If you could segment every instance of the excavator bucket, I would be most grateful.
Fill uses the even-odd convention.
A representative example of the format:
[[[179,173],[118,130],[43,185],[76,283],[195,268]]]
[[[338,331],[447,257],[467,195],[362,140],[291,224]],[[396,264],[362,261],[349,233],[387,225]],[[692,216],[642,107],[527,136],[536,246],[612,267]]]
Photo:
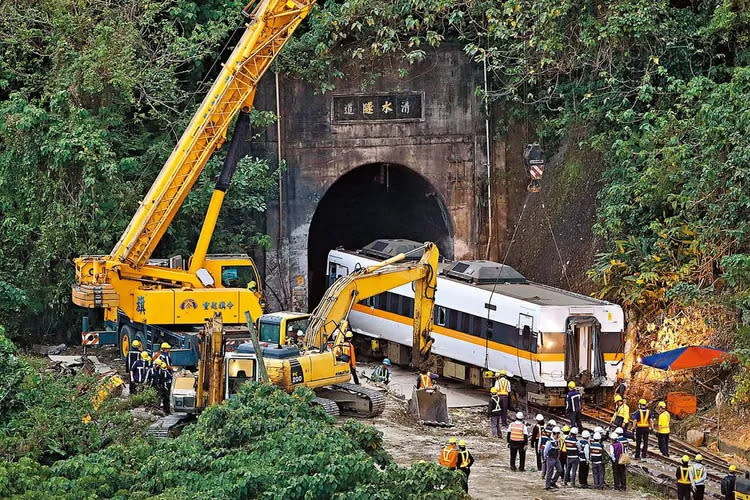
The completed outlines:
[[[432,388],[420,389],[414,388],[411,400],[409,402],[409,411],[416,416],[417,420],[422,424],[437,426],[453,426],[452,421],[449,414],[446,394],[441,391],[438,387],[430,387]]]

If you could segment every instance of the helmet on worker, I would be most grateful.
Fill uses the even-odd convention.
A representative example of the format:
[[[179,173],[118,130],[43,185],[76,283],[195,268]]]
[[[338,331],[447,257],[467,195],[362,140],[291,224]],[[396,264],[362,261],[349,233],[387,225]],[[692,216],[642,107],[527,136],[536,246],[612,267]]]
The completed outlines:
[[[142,352],[141,352],[140,356],[142,360],[149,361],[151,361],[151,357],[148,352],[144,352],[146,351]]]
[[[573,389],[577,386],[576,385],[574,381],[569,381],[568,384],[568,388]]]
[[[594,428],[594,432],[597,433],[603,433],[604,431],[602,427],[601,426],[597,426]]]
[[[622,396],[618,394],[614,396],[614,401],[615,403],[622,402],[623,400]]]
[[[616,440],[617,438],[617,434],[614,432],[612,432],[609,437],[611,438],[609,439]]]
[[[700,462],[703,460],[703,456],[699,453],[697,454],[696,454],[694,459],[695,461]]]
[[[551,426],[555,427],[557,424],[555,420],[554,419],[550,419],[548,423]]]
[[[516,419],[520,421],[523,420],[524,416],[524,414],[520,411],[516,413]]]
[[[588,439],[590,436],[590,432],[588,430],[584,430],[581,435],[583,437],[581,438]]]
[[[465,448],[466,444],[466,441],[462,439],[463,440],[460,440],[458,444],[460,448]]]
[[[556,426],[552,429],[552,433],[555,434],[559,434],[561,431],[560,427]]]
[[[142,343],[137,339],[136,339],[132,342],[132,346],[138,348],[142,347]]]
[[[622,427],[617,427],[614,432],[619,435],[625,434],[624,433],[624,431]]]
[[[645,407],[647,405],[647,401],[643,398],[639,400],[638,404],[641,406]]]
[[[450,437],[448,441],[449,444],[456,444],[457,441],[455,437]]]
[[[496,394],[498,391],[497,387],[495,387],[493,386],[490,390],[491,394]]]
[[[507,375],[507,371],[504,369],[503,369],[496,373],[496,376],[505,376]]]
[[[169,343],[165,342],[162,342],[160,346],[161,349],[165,349],[166,350],[171,349],[171,345]]]
[[[348,339],[354,338],[353,337],[353,333],[351,331],[347,331],[345,334],[345,338]]]
[[[387,366],[391,366],[392,364],[389,358],[384,358],[382,362],[383,364]]]
[[[562,431],[567,433],[568,432],[570,431],[570,426],[566,425],[564,425],[562,429]]]
[[[737,470],[737,469],[736,465],[733,464],[729,466],[729,471],[732,472],[736,472]]]
[[[683,455],[681,459],[683,463],[687,464],[690,460],[690,459],[688,455]]]
[[[593,439],[596,440],[600,440],[601,438],[601,434],[599,432],[595,432],[593,436]]]
[[[660,401],[657,406],[660,408],[665,409],[666,407],[666,403],[664,401]]]
[[[535,420],[539,422],[543,422],[544,420],[544,418],[542,414],[537,414],[535,418]]]
[[[578,428],[576,427],[572,427],[569,432],[569,433],[573,435],[577,435],[578,433]]]

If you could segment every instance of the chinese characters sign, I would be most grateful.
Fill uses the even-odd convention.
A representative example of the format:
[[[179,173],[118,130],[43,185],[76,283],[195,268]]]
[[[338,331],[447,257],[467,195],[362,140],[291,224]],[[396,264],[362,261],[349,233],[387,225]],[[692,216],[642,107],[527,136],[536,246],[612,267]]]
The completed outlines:
[[[337,96],[333,96],[333,122],[341,122],[384,121],[410,121],[422,119],[422,94],[408,93],[396,93],[392,94]]]

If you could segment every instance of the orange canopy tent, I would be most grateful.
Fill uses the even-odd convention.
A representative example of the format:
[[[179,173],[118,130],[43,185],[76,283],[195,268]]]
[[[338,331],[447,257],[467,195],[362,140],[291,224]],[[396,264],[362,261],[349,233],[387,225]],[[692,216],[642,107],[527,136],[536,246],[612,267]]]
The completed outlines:
[[[687,346],[647,356],[641,359],[641,364],[665,370],[677,370],[709,366],[722,363],[726,361],[731,362],[737,362],[737,357],[723,349],[703,346]]]

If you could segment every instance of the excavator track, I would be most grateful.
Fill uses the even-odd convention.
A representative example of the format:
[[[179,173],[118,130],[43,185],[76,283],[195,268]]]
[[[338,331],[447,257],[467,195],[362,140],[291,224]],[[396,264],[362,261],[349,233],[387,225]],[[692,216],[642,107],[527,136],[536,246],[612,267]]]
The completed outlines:
[[[311,402],[312,404],[317,405],[322,407],[326,413],[332,416],[336,417],[340,416],[340,412],[339,407],[335,401],[325,398],[319,397],[315,397]]]
[[[164,439],[170,437],[175,437],[181,430],[194,416],[186,413],[174,413],[159,419],[147,429],[147,434],[158,439]]]
[[[334,390],[343,392],[347,394],[368,402],[368,405],[363,404],[365,401],[359,401],[355,404],[346,404],[346,402],[339,402],[340,411],[342,415],[370,418],[381,415],[385,409],[386,403],[386,398],[383,392],[370,388],[350,383],[343,383],[332,386]],[[369,409],[364,407],[369,406]]]

